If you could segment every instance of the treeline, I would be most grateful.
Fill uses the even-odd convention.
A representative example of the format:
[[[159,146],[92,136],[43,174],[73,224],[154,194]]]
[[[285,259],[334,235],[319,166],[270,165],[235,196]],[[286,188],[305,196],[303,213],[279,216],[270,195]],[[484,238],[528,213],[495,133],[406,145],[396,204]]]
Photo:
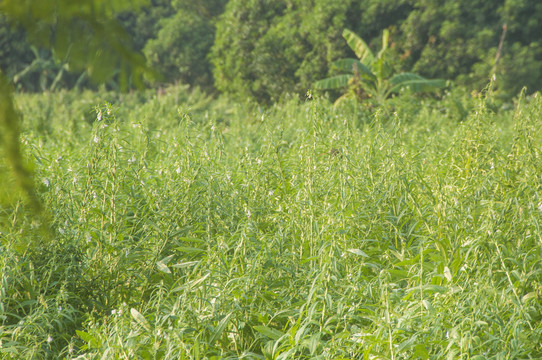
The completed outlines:
[[[491,75],[496,71],[496,89],[504,97],[514,96],[525,85],[530,93],[542,89],[542,2],[535,0],[379,0],[345,0],[341,1],[319,0],[151,0],[148,6],[138,13],[118,13],[118,20],[133,40],[132,48],[143,53],[151,66],[161,73],[160,83],[181,83],[211,91],[218,91],[263,102],[275,101],[286,93],[304,94],[314,82],[333,74],[332,61],[353,55],[341,35],[344,28],[352,30],[378,49],[383,28],[391,31],[391,45],[397,70],[415,72],[430,78],[443,78],[476,90],[485,87]],[[29,45],[24,32],[0,16],[0,66],[20,91],[39,91],[92,86],[84,72],[70,72],[67,59]],[[501,53],[496,55],[505,24],[506,32]],[[107,85],[115,89],[116,84],[113,80]]]

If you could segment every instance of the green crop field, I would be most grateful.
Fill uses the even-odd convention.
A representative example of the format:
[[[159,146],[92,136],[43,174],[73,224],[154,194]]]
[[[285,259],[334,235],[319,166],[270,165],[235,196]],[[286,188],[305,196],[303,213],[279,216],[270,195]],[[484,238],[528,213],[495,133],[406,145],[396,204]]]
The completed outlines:
[[[439,100],[401,96],[372,107],[347,102],[336,108],[324,98],[284,101],[265,109],[172,87],[157,96],[151,92],[117,95],[111,93],[69,92],[17,95],[15,101],[23,116],[22,139],[26,158],[33,168],[37,192],[45,207],[40,217],[24,205],[4,162],[0,164],[0,359],[22,359],[541,359],[542,351],[542,98],[521,96],[507,108],[496,106],[490,97],[450,94]]]

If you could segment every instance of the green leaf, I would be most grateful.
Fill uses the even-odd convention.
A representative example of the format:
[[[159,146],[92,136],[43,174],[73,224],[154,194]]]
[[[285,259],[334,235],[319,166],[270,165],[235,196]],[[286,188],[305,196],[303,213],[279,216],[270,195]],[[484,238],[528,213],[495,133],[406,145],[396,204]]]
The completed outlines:
[[[394,76],[389,80],[391,84],[395,85],[391,91],[393,92],[397,92],[403,88],[407,88],[411,91],[415,93],[426,92],[445,87],[446,83],[445,80],[439,79],[427,79],[417,74],[411,73],[402,73]]]
[[[389,41],[389,36],[390,34],[388,29],[384,29],[383,31],[382,38],[382,48],[381,52],[383,52],[387,50],[388,49]]]
[[[215,330],[210,338],[209,343],[212,344],[217,340],[219,339],[228,323],[232,315],[232,313],[230,313],[227,315],[222,319],[220,321],[215,329]]]
[[[143,315],[133,308],[131,308],[130,312],[132,316],[136,321],[138,323],[146,330],[150,332],[151,328],[150,329],[150,325]]]
[[[396,85],[407,81],[420,80],[426,80],[423,76],[413,73],[399,73],[401,74],[397,74],[392,77],[391,76],[390,82],[391,84]]]
[[[334,62],[333,65],[343,72],[348,72],[353,73],[360,72],[372,78],[376,77],[369,68],[358,60],[350,58],[344,58],[346,59],[341,59]]]
[[[342,35],[351,49],[352,49],[361,62],[367,65],[371,64],[374,60],[374,54],[364,40],[362,39],[356,34],[350,30],[344,28]]]
[[[158,270],[167,274],[171,274],[171,272],[167,265],[169,262],[174,256],[174,254],[172,254],[162,259],[155,263],[157,264]]]
[[[162,272],[167,274],[171,274],[171,271],[166,264],[165,264],[161,261],[156,262],[156,263],[158,270]]]
[[[352,75],[348,75],[346,74],[344,75],[339,75],[331,77],[321,80],[317,81],[314,85],[316,89],[330,89],[343,88],[349,85],[349,81],[352,77]]]
[[[424,345],[420,344],[419,344],[414,347],[414,351],[413,356],[416,357],[420,358],[424,360],[429,359],[430,356],[427,350]]]
[[[444,277],[450,282],[451,280],[452,282],[452,275],[450,269],[446,266],[445,265],[443,272]]]
[[[90,349],[95,348],[99,348],[100,346],[99,342],[97,340],[94,336],[89,333],[83,331],[77,330],[76,329],[76,334],[85,342],[87,343],[86,347]]]
[[[178,251],[189,253],[197,253],[206,252],[206,250],[198,248],[192,247],[176,247],[175,249]]]
[[[408,349],[415,345],[415,344],[417,341],[417,335],[413,335],[411,338],[401,343],[397,348],[397,352],[400,352]]]
[[[263,325],[257,325],[253,327],[256,331],[274,340],[278,340],[280,338],[285,334],[280,331]]]
[[[348,249],[348,252],[364,257],[369,257],[366,253],[359,249]]]
[[[524,303],[530,299],[532,298],[536,298],[538,297],[537,292],[532,292],[528,293],[522,297],[522,302]]]
[[[193,266],[198,264],[202,262],[200,261],[188,261],[190,262],[185,262],[179,263],[172,265],[171,266],[171,267],[176,268],[183,268]]]
[[[377,78],[381,80],[386,79],[392,74],[393,70],[393,68],[389,63],[384,57],[380,57],[375,60],[372,67],[374,72],[374,73]]]

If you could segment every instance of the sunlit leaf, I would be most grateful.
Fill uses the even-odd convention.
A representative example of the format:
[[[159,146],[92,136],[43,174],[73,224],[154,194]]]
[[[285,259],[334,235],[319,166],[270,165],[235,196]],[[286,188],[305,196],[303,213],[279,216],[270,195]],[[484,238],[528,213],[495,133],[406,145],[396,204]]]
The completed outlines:
[[[359,249],[348,249],[349,252],[363,257],[369,257],[366,253]]]
[[[149,331],[151,330],[150,325],[143,315],[140,312],[133,308],[131,308],[130,312],[132,316],[136,321],[138,323],[146,330]]]
[[[362,63],[367,64],[371,64],[375,58],[373,53],[369,47],[362,38],[361,38],[356,34],[350,30],[344,28],[342,35],[345,39],[350,48],[351,48]]]

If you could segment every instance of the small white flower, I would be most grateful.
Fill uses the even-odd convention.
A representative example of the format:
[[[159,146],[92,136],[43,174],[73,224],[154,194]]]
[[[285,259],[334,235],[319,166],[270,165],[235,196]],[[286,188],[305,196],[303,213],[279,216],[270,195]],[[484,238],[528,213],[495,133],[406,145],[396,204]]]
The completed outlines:
[[[86,243],[88,244],[92,239],[91,235],[89,234],[87,234],[86,239]]]
[[[251,218],[249,217],[251,217],[251,213],[250,209],[248,210],[247,211],[247,217]]]
[[[101,110],[100,110],[97,115],[97,120],[100,121],[102,120],[102,114]]]
[[[112,310],[111,311],[111,315],[114,315],[118,312],[116,311],[118,310],[114,309]]]
[[[76,185],[77,181],[77,179],[76,175],[73,179],[72,183],[74,184],[72,185]]]
[[[46,187],[49,187],[50,183],[49,185],[49,180],[47,179],[43,179],[43,182]]]
[[[538,204],[538,210],[541,211],[542,211],[542,202]]]
[[[260,165],[262,162],[262,160],[261,159],[257,159],[257,163]]]
[[[270,196],[274,195],[274,190],[270,190],[268,194]]]
[[[53,338],[49,335],[47,339],[47,342],[50,343],[53,341]]]
[[[62,311],[63,310],[62,306],[59,306],[58,309],[58,311]]]
[[[136,160],[135,156],[132,156],[129,160],[128,158],[128,163],[131,164],[135,163],[136,161]]]
[[[181,169],[179,166],[176,170],[176,173],[179,174],[181,173]]]
[[[94,142],[97,143],[99,142],[99,139],[96,135],[93,139]]]

